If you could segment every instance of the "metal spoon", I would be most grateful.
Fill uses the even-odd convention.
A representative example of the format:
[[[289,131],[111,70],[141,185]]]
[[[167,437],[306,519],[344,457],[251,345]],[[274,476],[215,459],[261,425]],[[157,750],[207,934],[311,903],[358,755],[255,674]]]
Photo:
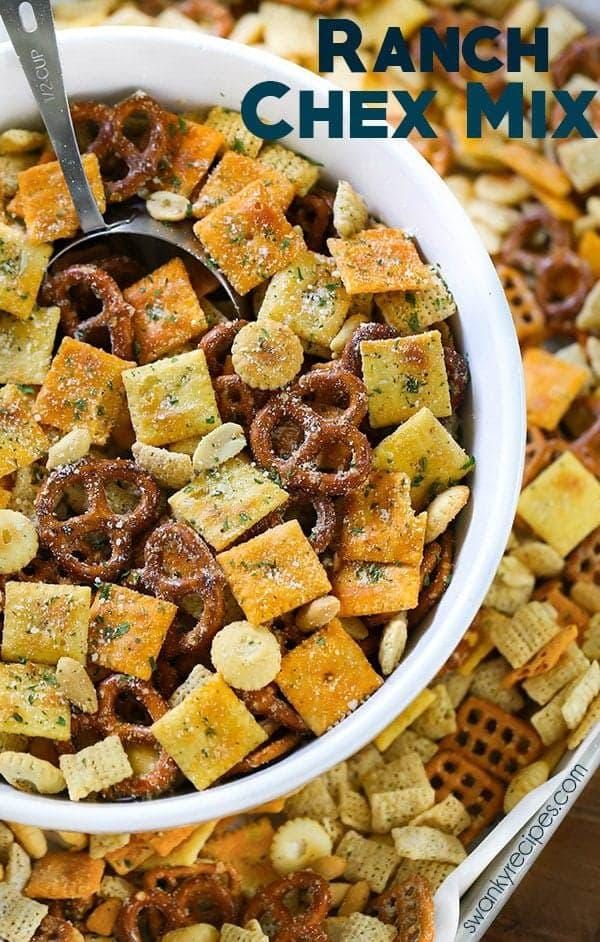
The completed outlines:
[[[173,225],[156,221],[146,213],[128,209],[127,217],[108,223],[99,210],[85,175],[66,96],[50,0],[0,0],[0,14],[38,107],[70,192],[78,217],[83,235],[73,240],[52,258],[50,265],[96,240],[125,236],[134,238],[145,256],[170,247],[170,254],[187,254],[211,272],[228,295],[238,315],[243,313],[245,303],[220,271],[213,266],[193,232],[191,223],[184,222]]]

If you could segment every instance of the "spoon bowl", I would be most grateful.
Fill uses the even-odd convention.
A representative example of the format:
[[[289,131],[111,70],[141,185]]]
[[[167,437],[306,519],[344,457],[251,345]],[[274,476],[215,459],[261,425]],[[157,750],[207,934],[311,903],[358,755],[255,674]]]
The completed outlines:
[[[50,0],[4,0],[0,6],[0,15],[38,107],[71,196],[83,234],[71,241],[52,257],[50,268],[59,262],[64,269],[71,254],[75,257],[98,240],[107,241],[126,236],[134,245],[133,257],[148,257],[155,261],[158,252],[165,260],[176,255],[188,257],[211,273],[225,291],[237,316],[242,316],[246,306],[220,270],[213,265],[194,234],[190,223],[175,226],[156,220],[147,214],[127,208],[127,215],[108,223],[100,212],[85,173],[67,99]]]

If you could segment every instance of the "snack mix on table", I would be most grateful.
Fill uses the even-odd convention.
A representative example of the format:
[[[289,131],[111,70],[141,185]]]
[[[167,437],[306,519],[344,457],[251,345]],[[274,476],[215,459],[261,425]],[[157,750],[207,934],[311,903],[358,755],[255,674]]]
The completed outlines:
[[[174,263],[148,274],[129,259],[82,259],[83,273],[60,274],[44,286],[34,318],[29,313],[49,254],[43,244],[66,233],[47,228],[62,198],[61,225],[73,234],[69,204],[42,137],[16,131],[0,136],[0,174],[5,201],[3,278],[17,238],[31,280],[2,290],[5,437],[4,504],[24,517],[3,519],[6,614],[2,653],[6,675],[0,772],[12,786],[48,793],[150,796],[175,787],[183,771],[196,788],[269,762],[336,722],[395,669],[410,629],[440,596],[452,570],[451,523],[468,497],[455,439],[457,423],[430,406],[414,414],[414,400],[429,393],[418,375],[403,401],[409,411],[389,417],[396,399],[379,393],[384,363],[376,351],[403,350],[388,338],[417,335],[434,377],[446,376],[455,408],[467,375],[439,309],[453,314],[453,303],[434,269],[435,287],[353,288],[352,239],[368,224],[371,238],[385,239],[347,182],[333,194],[318,188],[316,167],[250,137],[231,112],[168,123],[170,146],[158,181],[140,180],[137,156],[118,131],[138,105],[76,107],[99,199],[121,200],[147,187],[147,210],[161,218],[197,217],[197,233],[240,291],[251,290],[257,324],[268,322],[266,338],[226,322],[227,307],[207,299],[215,285]],[[482,609],[441,673],[370,746],[292,795],[243,817],[169,832],[85,837],[10,824],[0,829],[0,937],[20,942],[163,939],[167,942],[432,941],[432,894],[489,826],[552,773],[567,749],[577,748],[600,716],[600,141],[507,143],[501,128],[476,141],[465,139],[464,76],[366,75],[333,75],[345,87],[435,84],[439,141],[414,141],[452,187],[480,231],[505,287],[523,352],[529,428],[524,483],[513,534]],[[500,16],[504,25],[550,27],[551,75],[522,74],[527,87],[593,88],[600,80],[600,42],[562,5],[543,14],[535,0],[481,0],[468,7],[391,1],[351,7],[371,48],[389,22],[413,33],[425,22],[471,25]],[[138,22],[208,29],[314,66],[314,13],[348,12],[348,6],[316,0],[225,8],[215,1],[127,4],[90,0],[77,11],[59,6],[59,20]],[[375,605],[390,560],[364,557],[388,542],[361,486],[346,491],[349,469],[335,452],[325,468],[290,461],[308,412],[329,445],[331,423],[342,422],[359,449],[365,432],[384,458],[411,460],[395,471],[399,489],[381,493],[389,474],[374,474],[376,505],[402,514],[404,567],[417,572],[415,609],[402,600],[388,613],[346,607]],[[250,750],[226,768],[186,766],[186,739],[176,757],[163,750],[186,725],[185,700],[213,722],[216,702],[230,704]],[[239,265],[223,235],[223,200],[250,219],[260,193],[287,244],[269,272]],[[286,610],[273,615],[274,595],[254,592],[250,578],[290,557],[301,551],[312,584],[299,602],[284,591]],[[334,671],[348,671],[362,686],[341,703],[311,695],[330,636]],[[188,375],[205,410],[201,429],[168,396]],[[40,619],[70,607],[66,632],[27,635],[33,598]],[[136,144],[160,153],[161,107],[146,100],[151,129]],[[68,399],[68,378],[101,375],[83,401]],[[444,455],[433,472],[422,442],[432,432]],[[301,237],[308,248],[298,272],[283,256]],[[192,173],[176,151],[185,142],[201,157]],[[394,423],[410,438],[379,448]],[[190,565],[184,573],[167,565],[174,547]],[[206,518],[203,495],[228,496]],[[260,651],[256,661],[237,655],[252,640]],[[427,504],[439,473],[450,486]],[[134,444],[122,412],[126,400],[136,434]],[[269,356],[270,331],[286,357]],[[117,509],[126,513],[127,528],[116,534]],[[292,381],[292,407],[277,391]],[[311,690],[302,689],[305,658],[311,672]],[[82,524],[66,540],[69,513]],[[301,308],[305,275],[313,302]],[[30,237],[25,242],[15,222],[24,217]],[[222,601],[199,612],[201,596]],[[94,346],[109,333],[110,355]],[[364,590],[349,578],[362,566]],[[57,329],[65,339],[51,363]],[[88,672],[84,669],[91,592]],[[341,507],[347,523],[342,536],[336,526]],[[94,543],[102,517],[112,524]],[[169,309],[171,291],[178,297],[177,317]],[[138,633],[151,620],[155,634]]]

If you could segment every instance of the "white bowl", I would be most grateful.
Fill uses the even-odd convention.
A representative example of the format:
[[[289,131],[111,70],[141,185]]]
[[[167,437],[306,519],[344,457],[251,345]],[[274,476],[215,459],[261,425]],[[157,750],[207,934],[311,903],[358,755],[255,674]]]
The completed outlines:
[[[407,142],[318,140],[300,141],[292,134],[286,143],[325,165],[331,178],[349,179],[365,197],[371,210],[389,224],[403,227],[415,234],[428,259],[439,264],[457,300],[460,316],[457,334],[471,366],[471,390],[463,412],[466,446],[478,459],[472,482],[472,499],[459,527],[458,550],[453,580],[428,624],[413,634],[407,655],[399,667],[374,696],[335,728],[273,766],[238,781],[209,789],[146,802],[128,803],[79,803],[30,795],[0,785],[0,804],[3,819],[75,831],[112,832],[161,829],[228,816],[290,792],[359,749],[381,731],[429,682],[453,650],[480,606],[503,552],[515,510],[521,476],[525,433],[521,362],[510,313],[491,262],[472,225],[448,188]],[[263,52],[199,34],[157,30],[109,29],[63,32],[60,42],[68,94],[117,99],[140,87],[174,109],[216,104],[238,109],[246,89],[267,77],[287,83],[293,91],[267,117],[284,116],[296,127],[298,89],[313,88],[321,104],[329,85],[315,75]],[[0,46],[0,127],[37,123],[37,111],[11,48]]]

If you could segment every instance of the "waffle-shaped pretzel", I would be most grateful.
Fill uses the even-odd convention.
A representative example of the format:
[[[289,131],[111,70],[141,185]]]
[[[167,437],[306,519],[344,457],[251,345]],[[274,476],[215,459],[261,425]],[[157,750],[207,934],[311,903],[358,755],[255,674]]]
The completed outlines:
[[[64,269],[49,278],[42,289],[42,302],[48,306],[55,305],[60,308],[62,328],[66,334],[93,345],[102,341],[103,332],[108,331],[111,353],[127,361],[133,357],[134,339],[133,317],[134,309],[125,301],[117,283],[103,266],[77,264]],[[101,310],[90,317],[81,314],[73,292],[84,291],[86,299],[90,294],[101,304]]]
[[[457,732],[441,740],[441,748],[460,750],[468,755],[471,759],[485,770],[507,783],[519,769],[537,759],[542,749],[542,744],[535,730],[526,722],[503,710],[493,703],[474,697],[468,697],[461,705],[457,713]]]
[[[36,499],[36,509],[40,543],[52,552],[60,567],[77,579],[92,582],[96,580],[107,582],[114,580],[130,563],[134,538],[157,518],[160,498],[160,490],[152,477],[132,461],[120,459],[107,460],[88,456],[75,464],[62,466],[53,471],[41,486]],[[106,487],[110,484],[124,483],[135,489],[139,498],[137,504],[129,511],[117,513],[110,505]],[[87,506],[81,513],[63,520],[57,512],[69,489],[81,487],[85,493]]]
[[[539,428],[532,426],[527,429],[527,440],[525,452],[525,460],[522,487],[525,487],[545,469],[556,457],[560,455],[566,446],[563,440],[553,435],[547,435]]]
[[[436,801],[440,803],[448,794],[453,794],[465,807],[472,819],[471,824],[459,837],[466,847],[487,827],[495,820],[502,810],[505,787],[499,780],[490,775],[459,751],[455,749],[441,748],[426,765],[427,774],[436,794]]]
[[[529,342],[536,343],[543,339],[545,327],[545,320],[543,312],[537,301],[534,293],[529,286],[525,277],[518,269],[501,262],[497,266],[497,272],[500,278],[510,308],[518,339],[521,344]]]
[[[419,874],[415,874],[402,881],[394,882],[391,887],[376,898],[371,907],[374,915],[383,923],[394,926],[398,930],[397,942],[434,942],[435,924],[433,897],[427,880]]]

